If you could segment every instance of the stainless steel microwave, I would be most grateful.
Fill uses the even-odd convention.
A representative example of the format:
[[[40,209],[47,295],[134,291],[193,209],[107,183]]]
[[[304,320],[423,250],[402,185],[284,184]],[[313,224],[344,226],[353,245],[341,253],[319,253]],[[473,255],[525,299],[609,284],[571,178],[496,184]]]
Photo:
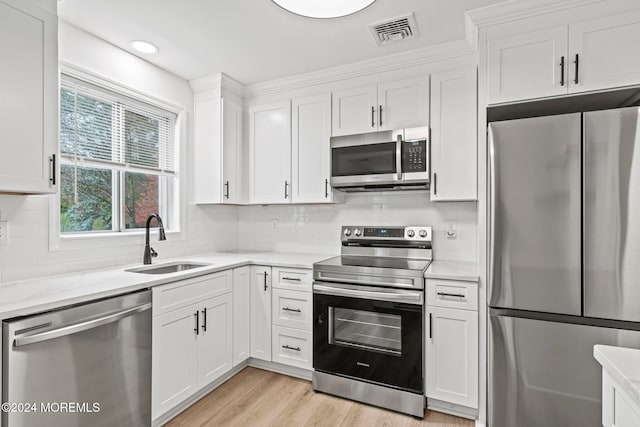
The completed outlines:
[[[394,190],[429,189],[430,167],[430,146],[428,142],[428,136],[429,132],[427,127],[419,127],[383,132],[335,137],[331,138],[331,149],[332,167],[331,186],[342,191],[373,191]]]

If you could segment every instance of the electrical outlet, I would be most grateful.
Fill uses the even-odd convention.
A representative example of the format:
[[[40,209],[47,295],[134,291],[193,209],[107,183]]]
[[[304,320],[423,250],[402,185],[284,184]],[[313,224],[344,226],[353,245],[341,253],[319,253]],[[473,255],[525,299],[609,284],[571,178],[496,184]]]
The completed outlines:
[[[457,237],[457,225],[456,221],[451,221],[453,222],[448,222],[446,226],[445,232],[447,239],[456,239]]]
[[[0,221],[0,245],[7,245],[8,243],[8,231],[9,233],[8,226],[8,221],[4,220],[6,221]]]

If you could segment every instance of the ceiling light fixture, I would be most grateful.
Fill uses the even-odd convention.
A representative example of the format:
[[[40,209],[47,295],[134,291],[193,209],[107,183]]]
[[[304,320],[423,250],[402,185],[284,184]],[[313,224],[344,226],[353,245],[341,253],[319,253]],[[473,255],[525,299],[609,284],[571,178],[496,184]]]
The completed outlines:
[[[372,4],[376,0],[272,0],[274,3],[288,11],[298,15],[314,18],[334,18],[349,15],[358,12]]]
[[[130,43],[133,48],[139,52],[147,54],[152,54],[158,52],[159,48],[154,45],[153,44],[146,41],[140,40],[134,40],[130,42]]]

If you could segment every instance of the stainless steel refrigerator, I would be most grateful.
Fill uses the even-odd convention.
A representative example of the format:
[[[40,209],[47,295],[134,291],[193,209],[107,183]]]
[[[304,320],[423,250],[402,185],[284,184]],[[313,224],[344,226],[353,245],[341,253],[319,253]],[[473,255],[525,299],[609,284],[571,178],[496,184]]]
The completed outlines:
[[[488,421],[490,427],[572,427],[601,426],[601,366],[593,359],[593,344],[603,344],[640,348],[640,131],[640,108],[619,109],[493,122],[489,124],[489,300]]]

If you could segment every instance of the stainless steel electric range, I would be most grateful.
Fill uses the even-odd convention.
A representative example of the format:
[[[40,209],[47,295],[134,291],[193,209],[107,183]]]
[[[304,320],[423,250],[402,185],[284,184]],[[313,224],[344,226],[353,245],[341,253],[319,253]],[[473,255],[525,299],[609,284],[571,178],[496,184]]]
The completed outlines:
[[[379,406],[420,417],[424,415],[424,273],[432,259],[432,227],[420,226],[388,227],[342,226],[341,255],[314,264],[313,303],[313,386],[315,390]]]

